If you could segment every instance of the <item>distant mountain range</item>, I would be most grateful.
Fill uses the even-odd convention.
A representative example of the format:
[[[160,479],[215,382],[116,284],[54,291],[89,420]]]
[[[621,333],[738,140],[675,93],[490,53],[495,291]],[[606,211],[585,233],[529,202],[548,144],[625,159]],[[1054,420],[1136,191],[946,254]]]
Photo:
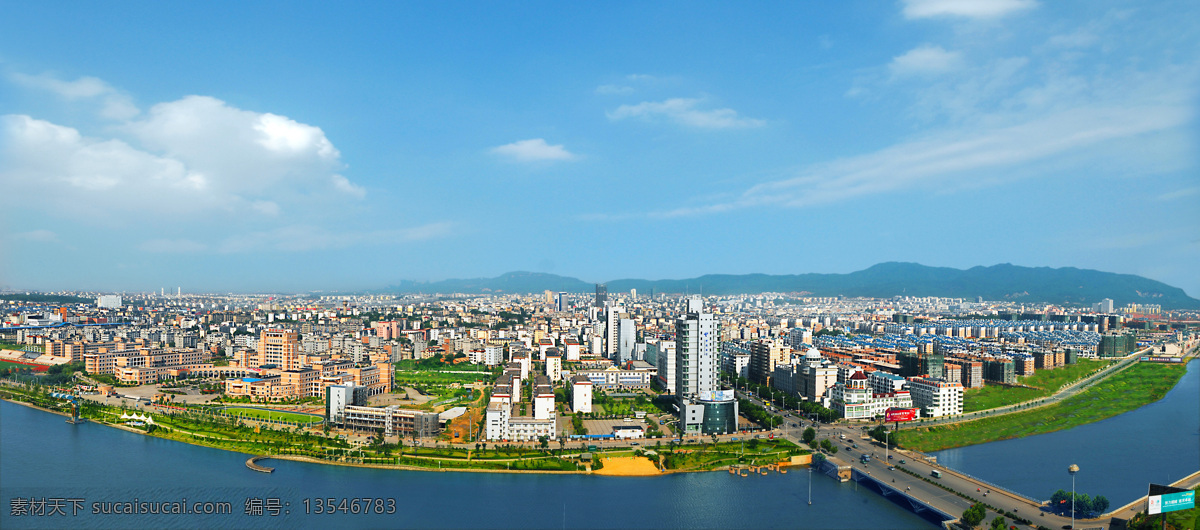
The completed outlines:
[[[1200,308],[1200,300],[1189,297],[1182,289],[1139,276],[1073,268],[1026,267],[1004,264],[987,267],[979,266],[964,270],[942,267],[931,267],[913,263],[889,262],[847,274],[824,274],[772,275],[762,274],[724,275],[716,274],[677,280],[618,279],[606,282],[609,293],[638,289],[639,295],[653,293],[755,294],[765,292],[795,293],[800,296],[890,297],[899,295],[973,298],[980,296],[987,300],[1074,305],[1089,305],[1110,297],[1117,307],[1132,303],[1161,305],[1163,309]],[[494,278],[454,279],[426,283],[407,281],[377,291],[399,293],[536,293],[548,290],[575,293],[594,293],[595,285],[578,279],[545,273],[511,272]]]

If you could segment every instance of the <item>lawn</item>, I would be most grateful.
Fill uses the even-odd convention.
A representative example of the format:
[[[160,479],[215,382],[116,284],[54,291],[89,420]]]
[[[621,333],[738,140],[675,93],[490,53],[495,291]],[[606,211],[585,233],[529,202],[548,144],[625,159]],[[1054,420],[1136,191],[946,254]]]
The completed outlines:
[[[1018,377],[1018,383],[1037,388],[1008,387],[993,385],[975,389],[967,389],[964,393],[964,413],[972,412],[1010,405],[1051,395],[1064,385],[1077,380],[1112,363],[1109,361],[1080,359],[1078,363],[1049,370],[1037,370],[1033,375]]]
[[[1160,399],[1180,380],[1186,371],[1185,366],[1148,363],[1139,363],[1114,375],[1079,394],[1054,405],[962,423],[902,431],[900,441],[903,447],[928,452],[1056,431],[1094,422],[1124,413]]]
[[[231,407],[224,409],[225,413],[235,416],[240,416],[255,419],[266,419],[277,420],[300,423],[306,423],[321,420],[320,416],[305,414],[301,414],[246,407]]]
[[[491,373],[485,372],[480,372],[477,374],[463,374],[428,371],[423,371],[401,370],[395,370],[395,381],[397,385],[404,384],[433,384],[472,383],[478,380],[486,382],[490,382],[493,378]]]

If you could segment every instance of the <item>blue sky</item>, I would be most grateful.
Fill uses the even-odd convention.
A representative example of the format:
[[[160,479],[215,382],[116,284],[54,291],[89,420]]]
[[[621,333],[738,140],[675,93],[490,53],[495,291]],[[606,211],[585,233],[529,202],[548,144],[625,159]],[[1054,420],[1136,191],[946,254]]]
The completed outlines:
[[[620,278],[685,278],[707,273],[851,272],[887,260],[963,268],[1007,262],[1030,266],[1071,266],[1145,275],[1200,294],[1200,182],[1196,112],[1200,72],[1200,5],[1194,2],[979,0],[907,0],[898,2],[671,3],[248,3],[142,4],[6,2],[0,20],[0,231],[0,287],[30,289],[285,291],[377,288],[399,280],[492,276],[512,270],[545,271],[598,282]]]

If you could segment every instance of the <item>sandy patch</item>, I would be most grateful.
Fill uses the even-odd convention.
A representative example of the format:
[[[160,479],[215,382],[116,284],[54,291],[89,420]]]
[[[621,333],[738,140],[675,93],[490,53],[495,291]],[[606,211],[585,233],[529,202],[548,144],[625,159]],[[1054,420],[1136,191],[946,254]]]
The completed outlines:
[[[651,461],[644,457],[607,457],[602,459],[603,465],[602,469],[595,471],[595,474],[601,475],[618,476],[640,476],[659,475],[661,473]]]

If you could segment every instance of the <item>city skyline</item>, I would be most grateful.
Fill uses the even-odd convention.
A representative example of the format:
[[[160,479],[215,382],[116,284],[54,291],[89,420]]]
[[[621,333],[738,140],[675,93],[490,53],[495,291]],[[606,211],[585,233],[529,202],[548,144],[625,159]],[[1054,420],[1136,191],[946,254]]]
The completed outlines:
[[[783,4],[755,11],[717,4],[581,7],[546,4],[471,7],[286,4],[174,6],[115,12],[107,5],[13,5],[0,30],[0,183],[7,193],[0,236],[0,288],[121,291],[288,291],[373,289],[406,280],[489,277],[515,270],[547,272],[599,282],[615,278],[684,278],[716,273],[846,273],[891,260],[963,268],[1001,264],[1084,268],[1141,275],[1200,295],[1200,218],[1195,109],[1200,65],[1194,3],[909,0],[895,3]]]

